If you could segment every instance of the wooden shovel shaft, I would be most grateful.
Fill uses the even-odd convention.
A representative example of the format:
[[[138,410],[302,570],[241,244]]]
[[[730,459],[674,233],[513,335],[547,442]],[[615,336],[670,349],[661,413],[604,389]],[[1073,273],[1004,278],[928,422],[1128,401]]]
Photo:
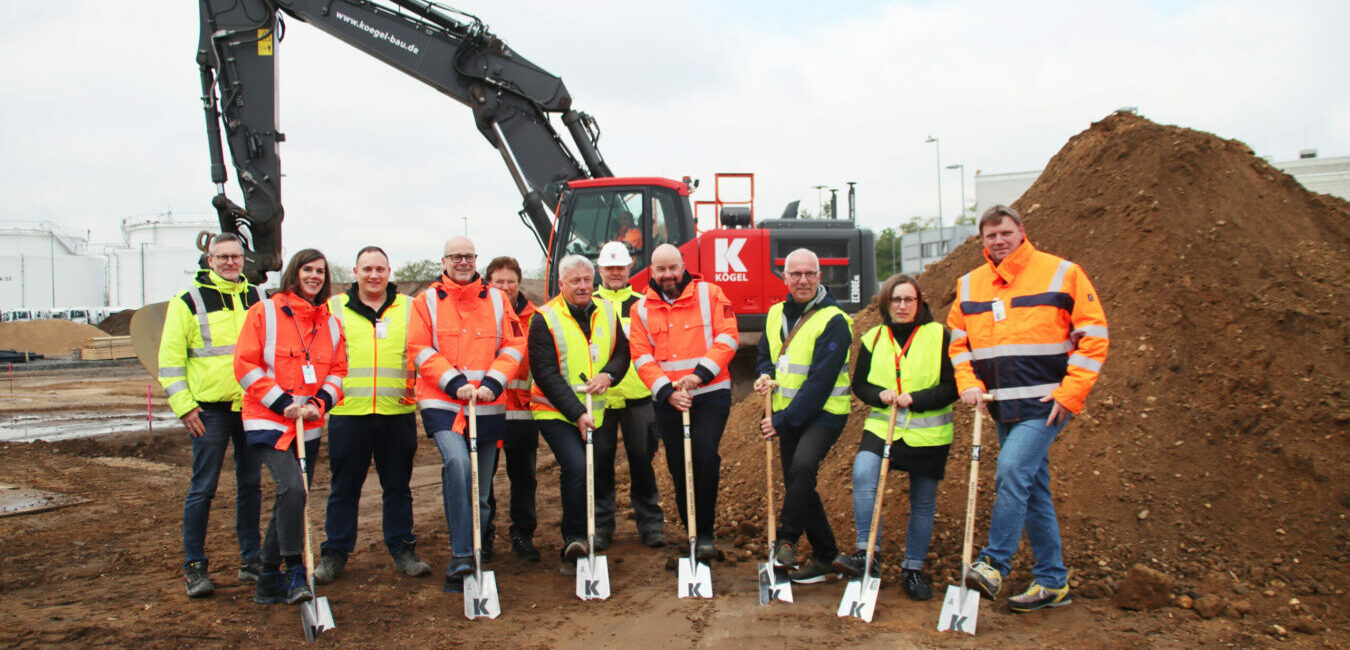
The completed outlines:
[[[585,432],[586,483],[588,558],[593,568],[595,552],[594,548],[595,532],[594,488],[593,430],[589,429]],[[593,399],[591,393],[586,393],[586,414],[593,416]]]
[[[975,508],[978,485],[978,473],[983,417],[980,409],[977,405],[973,410],[974,423],[972,441],[972,451],[965,526],[962,557],[963,561],[963,582],[965,572],[969,570],[972,560],[973,534],[974,530]]]
[[[471,475],[471,508],[473,548],[475,567],[475,577],[480,590],[482,586],[481,553],[481,525],[479,507],[479,500],[480,496],[478,471],[477,446],[476,394],[471,396],[468,405],[468,419]]]
[[[892,405],[889,412],[887,439],[884,448],[869,530],[863,574],[864,581],[870,572],[875,551],[876,538],[879,530],[886,479],[890,463],[890,452],[894,437],[898,410],[896,406]],[[908,414],[906,422],[908,426]]]
[[[766,474],[766,494],[767,528],[769,567],[773,567],[776,538],[776,525],[774,493],[773,447],[771,439],[765,439]],[[765,418],[772,418],[771,393],[764,396],[764,408]]]
[[[296,417],[296,434],[295,441],[297,448],[297,455],[302,473],[301,480],[304,487],[305,500],[302,510],[304,521],[303,536],[306,572],[306,577],[312,593],[314,588],[312,575],[313,567],[312,541],[308,516],[309,494],[309,487],[307,477],[303,417]]]
[[[691,435],[690,412],[687,410],[682,412],[683,434],[683,443],[686,489],[686,508],[688,524],[688,531],[691,547],[691,561],[694,556],[694,546],[696,542],[697,528],[695,501],[694,479],[692,459],[692,448]]]

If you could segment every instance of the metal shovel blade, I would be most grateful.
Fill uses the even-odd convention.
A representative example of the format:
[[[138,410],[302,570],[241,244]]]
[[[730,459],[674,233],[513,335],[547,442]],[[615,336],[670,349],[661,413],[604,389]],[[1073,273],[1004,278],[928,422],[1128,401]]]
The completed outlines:
[[[327,597],[318,597],[302,603],[300,607],[303,627],[306,641],[313,642],[321,634],[336,627]]]
[[[760,598],[760,604],[765,605],[773,601],[792,603],[793,599],[791,587],[791,582],[787,580],[779,581],[774,570],[768,562],[758,563]]]
[[[690,558],[681,558],[678,563],[678,598],[713,598],[710,565],[705,562],[698,562],[691,556]]]
[[[948,585],[937,627],[938,631],[958,631],[974,635],[976,627],[980,597],[966,588],[953,585]]]
[[[581,557],[577,559],[576,574],[576,596],[583,600],[604,600],[609,598],[611,593],[607,562],[607,558],[603,556],[594,556],[593,558]]]
[[[881,582],[880,577],[864,576],[849,581],[837,612],[838,617],[849,617],[858,618],[870,623],[873,617]]]
[[[481,576],[481,585],[476,575],[470,574],[464,578],[464,615],[470,620],[483,617],[494,619],[498,617],[501,612],[497,586],[493,571],[482,571]]]

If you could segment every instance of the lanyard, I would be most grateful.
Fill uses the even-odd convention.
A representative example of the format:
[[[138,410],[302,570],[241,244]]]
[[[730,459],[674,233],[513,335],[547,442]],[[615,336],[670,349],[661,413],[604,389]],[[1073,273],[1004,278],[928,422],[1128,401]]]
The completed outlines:
[[[300,344],[304,353],[306,365],[311,365],[311,361],[310,350],[313,346],[317,338],[318,325],[317,320],[314,324],[314,328],[311,332],[311,341],[307,346],[304,341],[304,336],[299,326],[293,310],[291,310],[291,319],[300,340]]]
[[[903,394],[901,386],[902,381],[901,379],[900,366],[902,357],[906,354],[916,335],[921,325],[916,325],[911,332],[899,353],[894,358],[896,376],[897,380],[897,394]],[[887,333],[893,347],[895,346],[895,339],[892,331],[890,327],[886,326]]]

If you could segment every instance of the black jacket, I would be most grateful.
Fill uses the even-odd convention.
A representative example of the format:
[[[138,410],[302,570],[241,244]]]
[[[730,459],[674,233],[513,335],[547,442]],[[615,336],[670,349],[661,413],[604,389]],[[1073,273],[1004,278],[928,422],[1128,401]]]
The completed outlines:
[[[557,349],[545,318],[537,317],[531,320],[528,337],[528,349],[530,368],[535,383],[547,398],[566,419],[575,422],[585,411],[585,406],[572,391],[570,383],[561,374]],[[614,352],[607,364],[596,372],[606,372],[613,378],[611,386],[617,384],[627,372],[631,358],[627,338],[621,327],[616,327]],[[597,307],[595,302],[590,302],[583,309],[564,301],[572,316],[581,328],[584,336],[590,339],[590,316]]]

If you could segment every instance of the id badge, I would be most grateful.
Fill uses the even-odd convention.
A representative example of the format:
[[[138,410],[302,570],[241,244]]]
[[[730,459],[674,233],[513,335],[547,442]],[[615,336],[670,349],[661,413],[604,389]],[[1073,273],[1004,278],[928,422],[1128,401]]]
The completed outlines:
[[[996,298],[992,303],[992,311],[995,322],[1001,321],[1006,319],[1006,312],[1004,304],[1001,298]]]
[[[374,329],[375,337],[377,339],[383,339],[387,338],[388,330],[387,320],[381,318],[376,321]]]
[[[306,384],[313,384],[317,383],[317,378],[313,364],[307,364],[302,367],[302,373],[303,379]]]
[[[779,356],[778,362],[776,365],[776,374],[780,377],[787,373],[789,364],[787,355]]]

